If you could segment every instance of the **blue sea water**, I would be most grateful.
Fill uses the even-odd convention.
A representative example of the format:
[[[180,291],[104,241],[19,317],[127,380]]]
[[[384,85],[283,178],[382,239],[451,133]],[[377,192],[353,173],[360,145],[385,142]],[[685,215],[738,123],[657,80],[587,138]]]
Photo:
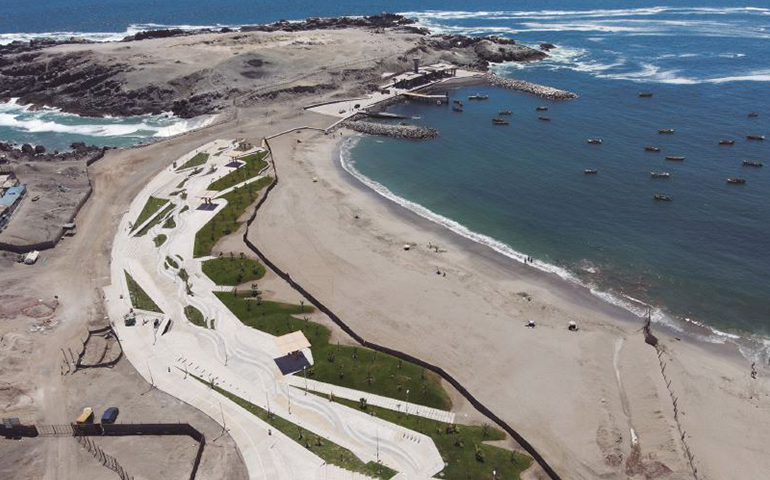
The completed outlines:
[[[369,2],[306,0],[278,2],[231,0],[208,2],[173,0],[38,0],[34,2],[6,1],[0,21],[0,43],[44,33],[55,37],[84,32],[96,40],[113,40],[142,29],[166,26],[234,26],[316,16],[377,14],[383,11],[405,12],[436,32],[507,35],[532,46],[545,41],[558,45],[546,61],[529,64],[508,64],[497,67],[498,73],[579,92],[578,100],[554,102],[491,87],[464,88],[450,93],[467,105],[463,114],[453,114],[447,107],[403,105],[393,108],[441,131],[439,139],[422,142],[364,138],[349,151],[351,166],[378,185],[433,212],[433,218],[448,223],[515,256],[515,251],[532,256],[573,278],[620,298],[632,297],[661,308],[661,318],[683,317],[729,332],[749,332],[770,338],[770,21],[770,8],[756,1],[676,2],[665,6],[656,1],[426,1],[402,0]],[[514,110],[510,126],[494,127],[490,119],[500,109]],[[536,105],[548,105],[551,123],[537,121]],[[490,94],[487,102],[467,102],[466,96],[477,92]],[[758,170],[741,166],[744,158],[766,163]],[[652,180],[650,171],[670,171],[669,180]],[[746,177],[746,186],[727,185],[727,177]],[[655,192],[674,196],[670,203],[652,201]],[[665,154],[686,156],[684,163],[665,162]],[[748,142],[748,134],[768,135],[768,142]],[[603,137],[603,146],[585,144],[589,137]],[[659,154],[643,152],[647,144],[662,147]],[[720,138],[735,139],[735,146],[717,146]],[[674,136],[658,135],[658,128],[675,128]],[[653,98],[638,98],[640,90],[653,91]],[[581,173],[587,167],[600,170],[594,177]],[[51,133],[29,130],[28,137]],[[749,111],[760,112],[759,118],[748,118]]]

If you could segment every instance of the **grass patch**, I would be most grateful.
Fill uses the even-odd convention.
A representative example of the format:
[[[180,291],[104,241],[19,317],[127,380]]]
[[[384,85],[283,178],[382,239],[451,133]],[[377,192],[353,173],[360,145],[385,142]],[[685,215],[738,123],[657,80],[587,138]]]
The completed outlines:
[[[216,296],[246,325],[276,336],[301,330],[311,343],[311,349],[315,364],[307,371],[308,377],[323,382],[406,401],[406,391],[410,390],[409,401],[415,403],[446,410],[451,407],[451,401],[442,387],[438,376],[414,364],[402,361],[392,356],[361,347],[334,345],[329,343],[331,331],[323,325],[291,316],[310,312],[312,308],[266,301],[259,302],[251,292],[215,292]]]
[[[152,197],[149,197],[146,203],[133,225],[131,231],[132,232],[142,224],[148,219],[164,205],[169,202],[169,200]]]
[[[180,268],[178,264],[172,257],[168,256],[166,258],[166,263],[172,267],[176,269]]]
[[[531,465],[532,459],[526,455],[482,443],[486,441],[505,440],[505,433],[501,430],[490,426],[448,425],[441,422],[384,408],[367,405],[363,409],[360,402],[335,398],[334,401],[352,408],[365,411],[387,421],[431,437],[447,467],[438,475],[447,480],[457,480],[470,478],[477,479],[491,478],[491,471],[496,471],[498,480],[519,480],[521,473]]]
[[[202,266],[202,270],[215,284],[225,286],[236,286],[246,282],[257,280],[263,277],[265,273],[265,268],[258,260],[247,258],[239,258],[232,256],[228,258],[221,257],[203,262]]]
[[[329,464],[335,465],[346,470],[384,479],[388,479],[396,475],[396,471],[378,463],[374,462],[365,463],[361,460],[351,451],[298,426],[293,423],[243,399],[195,375],[189,374],[195,379],[206,385],[211,386],[214,390],[248,411],[288,437],[306,448]]]
[[[151,229],[157,225],[174,209],[176,205],[170,202],[167,206],[140,230],[135,234],[136,237],[140,237],[146,235],[149,231]]]
[[[238,168],[221,178],[213,182],[208,186],[208,190],[213,190],[220,191],[245,181],[256,176],[268,163],[264,159],[267,155],[266,151],[248,155],[237,160],[245,162],[245,165]]]
[[[200,152],[193,157],[180,167],[176,169],[178,171],[183,170],[188,168],[197,167],[206,163],[209,157],[209,154],[204,152]]]
[[[204,316],[201,311],[191,305],[189,305],[184,308],[185,315],[189,321],[195,325],[200,327],[207,328]]]
[[[185,205],[180,211],[180,214],[185,212],[189,210],[189,206]]]
[[[189,280],[189,275],[186,271],[186,269],[180,269],[178,273],[178,275],[182,281],[184,281],[186,284]]]
[[[219,198],[227,200],[228,204],[196,233],[194,251],[194,257],[211,255],[211,251],[219,239],[236,231],[242,223],[237,220],[256,199],[260,190],[264,188],[272,182],[272,177],[265,177],[228,193]]]
[[[162,228],[168,229],[172,229],[176,227],[176,225],[175,221],[173,217],[168,217],[164,223]]]
[[[137,309],[145,310],[160,313],[164,313],[131,276],[129,273],[124,271],[129,291],[130,298],[132,306]]]
[[[188,180],[188,178],[184,178],[176,187],[178,189],[182,189]]]
[[[161,234],[154,237],[153,241],[157,249],[158,246],[159,247],[166,242],[167,238],[167,236],[163,234]]]

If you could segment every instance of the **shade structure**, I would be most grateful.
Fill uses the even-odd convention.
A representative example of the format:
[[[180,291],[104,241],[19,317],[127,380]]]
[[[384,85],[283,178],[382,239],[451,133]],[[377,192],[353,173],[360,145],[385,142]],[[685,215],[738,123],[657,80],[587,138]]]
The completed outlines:
[[[302,331],[296,331],[291,333],[275,338],[275,343],[282,357],[312,346],[304,335]]]

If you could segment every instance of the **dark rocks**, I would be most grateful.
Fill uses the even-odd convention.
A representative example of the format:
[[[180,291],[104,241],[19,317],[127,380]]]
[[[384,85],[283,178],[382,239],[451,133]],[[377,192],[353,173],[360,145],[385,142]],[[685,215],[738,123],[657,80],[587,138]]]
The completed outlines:
[[[539,46],[540,50],[548,52],[549,51],[552,49],[556,48],[557,47],[553,44],[549,43],[541,43]]]
[[[427,139],[436,137],[439,133],[436,129],[425,127],[410,125],[397,125],[356,120],[350,120],[343,123],[345,127],[357,132],[372,135],[376,135],[408,139]]]
[[[532,48],[520,45],[501,43],[488,39],[485,39],[478,42],[474,45],[474,50],[478,57],[482,60],[495,63],[500,63],[508,61],[516,61],[518,62],[540,60],[548,55],[544,53]]]
[[[34,148],[32,145],[24,143],[21,148],[21,152],[26,155],[34,155],[35,153]]]
[[[57,151],[50,153],[46,153],[46,149],[41,145],[33,146],[29,144],[24,144],[20,147],[9,143],[0,142],[0,151],[4,152],[2,158],[6,159],[6,163],[13,161],[14,163],[29,162],[47,162],[65,160],[78,160],[83,159],[89,161],[94,158],[100,157],[106,149],[94,146],[90,146],[80,142],[71,144],[72,151],[61,153]]]
[[[322,18],[312,17],[300,22],[290,22],[283,19],[271,24],[263,25],[245,26],[240,29],[243,32],[261,31],[266,32],[284,31],[291,32],[325,29],[362,28],[378,29],[393,28],[405,28],[416,22],[404,16],[390,13],[384,13],[377,16],[355,17],[340,17]],[[426,34],[425,30],[420,28],[410,27],[411,32],[415,33]]]
[[[36,155],[40,155],[45,153],[46,152],[46,148],[42,145],[36,145],[34,148],[34,152]]]
[[[578,98],[577,94],[547,86],[540,85],[525,81],[501,77],[487,73],[486,80],[492,84],[504,88],[526,92],[545,98],[556,100],[564,100]]]
[[[210,33],[214,31],[210,29],[185,30],[176,28],[178,29],[171,29],[151,30],[139,32],[134,35],[124,37],[121,41],[123,42],[144,40],[162,38],[166,38],[191,35],[202,33]]]

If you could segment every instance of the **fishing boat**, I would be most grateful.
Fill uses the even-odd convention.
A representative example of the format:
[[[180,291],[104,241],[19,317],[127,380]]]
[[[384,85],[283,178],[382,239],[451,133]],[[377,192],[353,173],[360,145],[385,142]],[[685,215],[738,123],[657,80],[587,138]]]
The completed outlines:
[[[645,151],[652,152],[660,152],[660,148],[652,146],[645,146],[644,149]]]
[[[582,172],[585,174],[597,174],[598,172],[598,170],[596,169],[586,169]]]
[[[660,129],[658,130],[659,134],[673,134],[674,132],[674,130],[672,129]]]
[[[665,159],[671,161],[684,161],[686,157],[682,156],[666,156]]]
[[[536,106],[536,111],[547,111],[548,109],[548,107],[544,106],[538,106],[537,108]]]
[[[673,201],[673,197],[671,196],[655,193],[652,197],[656,200],[663,201]]]
[[[472,95],[467,98],[470,100],[488,100],[490,96],[486,95],[482,95],[476,94],[477,95]]]
[[[497,118],[493,118],[491,122],[495,125],[509,125],[510,122],[506,120]]]
[[[462,113],[463,111],[464,110],[460,107],[455,105],[455,106],[452,107],[452,110],[455,112]]]
[[[748,115],[749,118],[754,118],[759,116],[760,115],[756,112],[750,112]]]
[[[734,140],[730,140],[722,139],[723,140],[719,140],[718,144],[721,145],[734,145],[735,141]]]
[[[744,184],[746,183],[746,179],[740,178],[727,178],[727,183],[730,184]]]
[[[463,105],[463,103],[462,102],[458,100],[454,100],[453,102],[454,104],[459,106],[462,107]]]
[[[651,172],[651,177],[654,178],[668,178],[670,177],[670,173],[666,172]]]
[[[589,144],[596,144],[600,145],[603,144],[603,140],[600,138],[590,138],[592,139],[588,139],[587,142]]]
[[[503,110],[498,113],[498,115],[505,116],[513,115],[512,114],[513,112],[509,110]]]
[[[539,120],[544,121],[550,121],[552,120],[548,117],[544,117],[540,116],[542,117],[538,117]]]
[[[651,92],[640,92],[639,91],[638,96],[644,98],[648,98],[653,96],[653,93]]]
[[[754,140],[763,141],[765,138],[765,136],[763,135],[747,135],[747,140]]]
[[[764,165],[760,162],[757,162],[746,160],[743,161],[743,166],[754,167],[761,167]]]

